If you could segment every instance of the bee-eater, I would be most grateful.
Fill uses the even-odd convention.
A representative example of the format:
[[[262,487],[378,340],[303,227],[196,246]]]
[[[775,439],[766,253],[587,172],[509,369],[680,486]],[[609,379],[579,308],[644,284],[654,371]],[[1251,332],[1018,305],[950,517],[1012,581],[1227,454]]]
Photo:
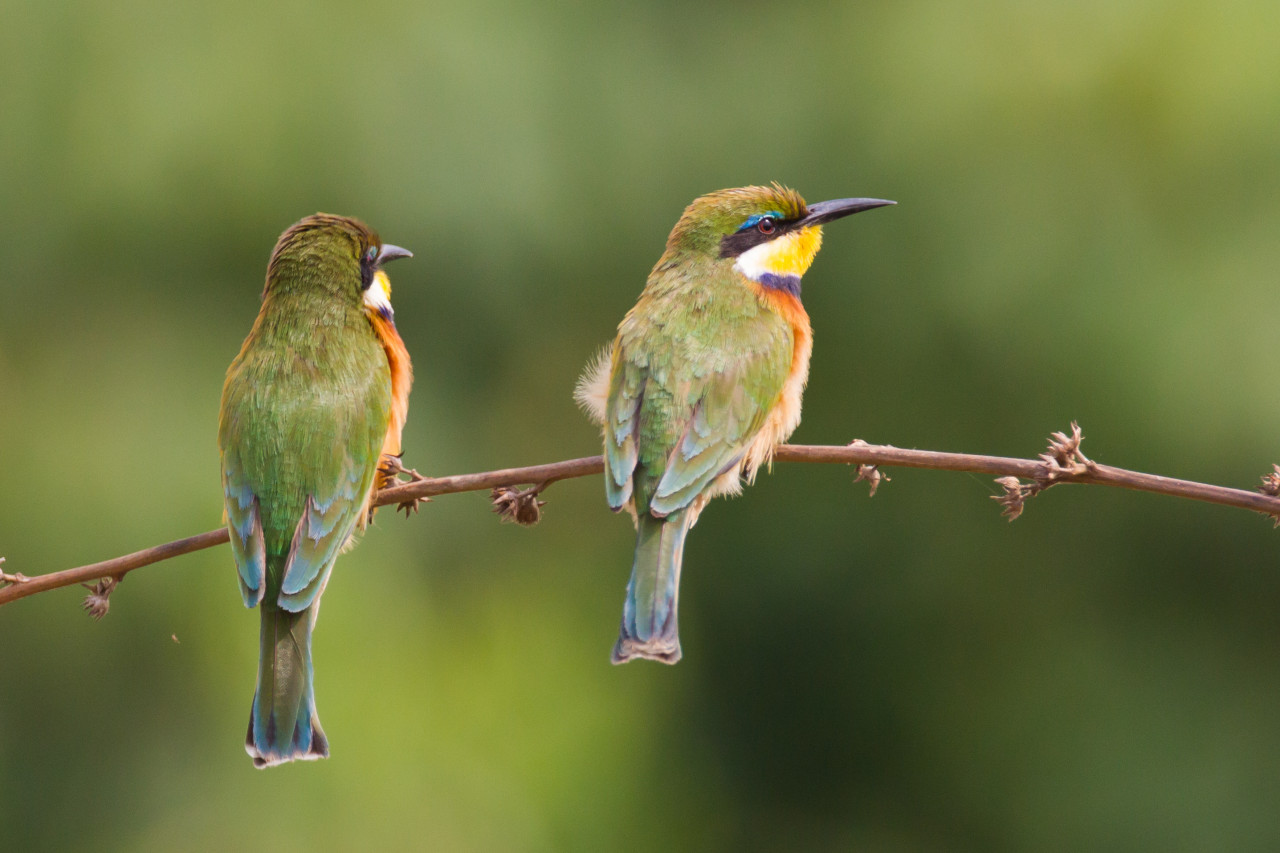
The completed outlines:
[[[711,497],[739,492],[798,426],[812,345],[811,323],[801,301],[801,279],[821,246],[823,223],[895,202],[861,197],[807,205],[799,193],[776,184],[721,190],[694,200],[679,219],[637,302],[621,322],[615,340],[586,371],[575,390],[578,401],[603,428],[606,497],[613,511],[627,510],[635,521],[637,539],[619,637],[611,658],[616,665],[638,657],[674,664],[682,657],[677,626],[677,598],[685,536]]]
[[[281,235],[270,258],[259,315],[227,373],[221,401],[219,440],[226,521],[245,605],[261,609],[260,661],[245,748],[257,767],[328,757],[328,745],[315,709],[310,640],[323,592],[336,559],[369,520],[371,495],[396,471],[412,376],[410,359],[394,323],[388,278],[382,264],[412,253],[384,242],[358,220],[320,213],[300,220]]]

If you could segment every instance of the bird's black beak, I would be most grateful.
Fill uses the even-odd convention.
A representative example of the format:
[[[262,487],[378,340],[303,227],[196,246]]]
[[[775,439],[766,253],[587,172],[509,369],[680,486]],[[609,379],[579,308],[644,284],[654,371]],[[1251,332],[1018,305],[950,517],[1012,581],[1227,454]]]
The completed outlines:
[[[895,205],[895,201],[865,198],[848,198],[821,202],[808,205],[808,214],[796,224],[800,227],[823,224],[856,213],[884,206]]]
[[[377,264],[381,265],[396,259],[413,257],[412,252],[401,247],[390,244],[383,244],[379,252],[377,259]]]

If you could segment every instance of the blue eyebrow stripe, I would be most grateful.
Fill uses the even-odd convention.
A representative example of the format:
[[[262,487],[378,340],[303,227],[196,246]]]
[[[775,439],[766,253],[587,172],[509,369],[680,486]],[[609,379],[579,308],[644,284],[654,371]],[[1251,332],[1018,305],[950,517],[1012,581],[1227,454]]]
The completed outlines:
[[[736,230],[740,232],[755,226],[760,220],[766,217],[770,217],[780,221],[783,218],[780,212],[772,210],[762,214],[754,214],[748,217],[746,221]]]

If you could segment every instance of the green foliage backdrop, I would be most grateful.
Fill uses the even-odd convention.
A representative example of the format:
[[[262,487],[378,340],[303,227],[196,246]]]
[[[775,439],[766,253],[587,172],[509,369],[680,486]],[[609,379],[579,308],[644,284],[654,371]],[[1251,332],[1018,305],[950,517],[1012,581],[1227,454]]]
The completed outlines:
[[[1034,456],[1048,432],[1080,418],[1094,459],[1247,488],[1280,457],[1275,341],[1280,302],[1280,5],[1265,0],[1080,2],[548,3],[0,1],[0,543],[9,570],[39,574],[214,528],[220,515],[214,428],[223,373],[254,317],[266,260],[277,233],[316,209],[359,216],[418,256],[392,269],[399,325],[419,371],[406,438],[407,463],[434,475],[534,463],[596,453],[597,436],[570,400],[574,377],[632,303],[683,205],[710,189],[780,179],[815,200],[856,194],[895,198],[900,206],[834,224],[804,290],[817,338],[800,442],[869,441],[947,450]],[[1205,505],[1093,488],[1056,488],[1006,525],[983,478],[900,470],[872,501],[837,467],[788,465],[705,513],[686,554],[680,666],[608,666],[630,561],[630,525],[608,513],[598,481],[557,484],[539,528],[498,525],[479,494],[440,498],[409,523],[386,514],[333,576],[315,640],[319,708],[334,751],[330,761],[255,773],[241,748],[256,663],[257,615],[242,608],[225,548],[130,575],[97,625],[64,589],[0,610],[0,844],[4,849],[875,850],[1260,850],[1280,847],[1280,540],[1265,518]]]

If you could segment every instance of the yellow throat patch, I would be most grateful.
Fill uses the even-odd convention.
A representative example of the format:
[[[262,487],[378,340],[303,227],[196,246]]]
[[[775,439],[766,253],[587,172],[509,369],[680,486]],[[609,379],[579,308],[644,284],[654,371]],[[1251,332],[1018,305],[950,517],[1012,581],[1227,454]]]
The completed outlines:
[[[820,225],[811,225],[756,246],[740,255],[735,265],[738,270],[752,280],[759,282],[766,276],[800,277],[808,270],[821,246],[822,238],[822,229]]]

